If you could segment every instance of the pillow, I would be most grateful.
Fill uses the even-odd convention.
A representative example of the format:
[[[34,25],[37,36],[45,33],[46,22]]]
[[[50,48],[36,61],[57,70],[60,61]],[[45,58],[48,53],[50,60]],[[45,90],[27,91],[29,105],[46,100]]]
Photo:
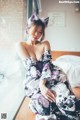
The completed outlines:
[[[80,57],[79,56],[71,55],[64,55],[59,57],[55,60],[57,61],[61,61],[68,62],[73,64],[77,64],[76,63],[80,65]]]
[[[62,70],[63,68],[63,71],[67,74],[70,68],[71,68],[71,64],[69,63],[64,62],[66,61],[53,61],[52,63],[57,66],[61,68]]]
[[[63,71],[67,74],[69,82],[70,82],[71,87],[80,87],[80,57],[79,56],[69,55],[63,55],[65,56],[61,56],[54,61],[53,63],[63,69]]]
[[[68,73],[67,73],[70,84],[72,87],[80,87],[80,66],[76,65],[72,65]]]

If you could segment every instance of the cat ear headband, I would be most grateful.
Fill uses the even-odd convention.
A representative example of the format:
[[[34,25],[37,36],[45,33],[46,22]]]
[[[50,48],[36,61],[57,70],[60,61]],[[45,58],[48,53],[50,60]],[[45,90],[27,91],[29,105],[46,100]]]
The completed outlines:
[[[49,17],[42,19],[44,18],[38,18],[40,17],[35,14],[32,14],[30,18],[29,18],[27,23],[28,25],[33,23],[35,20],[39,20],[40,19],[44,24],[46,28],[47,26],[49,21]]]

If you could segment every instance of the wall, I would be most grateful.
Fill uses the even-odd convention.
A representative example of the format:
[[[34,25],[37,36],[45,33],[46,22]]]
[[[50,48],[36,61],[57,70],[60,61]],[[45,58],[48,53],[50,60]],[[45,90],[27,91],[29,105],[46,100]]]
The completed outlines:
[[[61,27],[57,26],[49,26],[46,31],[46,39],[48,39],[50,41],[52,50],[61,50],[74,51],[80,51],[80,22],[79,24],[80,18],[80,12],[78,13],[75,12],[74,8],[74,4],[63,4],[59,3],[59,0],[41,0],[42,6],[42,11],[41,16],[48,16],[48,13],[51,12],[64,12],[65,16],[65,26]],[[13,49],[16,42],[17,42],[24,39],[24,33],[26,22],[26,0],[0,0],[0,49]]]
[[[65,15],[65,25],[60,27],[61,26],[48,26],[47,30],[46,31],[46,39],[48,39],[50,41],[52,50],[70,51],[80,51],[80,12],[78,13],[79,12],[75,12],[75,5],[73,2],[72,4],[66,3],[59,3],[59,0],[41,0],[42,4],[42,11],[41,16],[48,16],[48,13],[51,12],[63,12]]]
[[[19,41],[24,39],[24,33],[26,21],[26,0],[0,0],[0,49],[8,49],[10,50],[14,48],[15,43]]]

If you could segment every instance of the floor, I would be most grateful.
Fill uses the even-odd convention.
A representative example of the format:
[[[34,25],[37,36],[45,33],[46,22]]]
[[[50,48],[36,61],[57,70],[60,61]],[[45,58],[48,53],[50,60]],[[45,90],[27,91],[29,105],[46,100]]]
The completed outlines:
[[[34,120],[35,118],[35,114],[30,110],[28,106],[29,102],[29,98],[25,97],[18,112],[17,113],[17,114],[14,119],[15,120]]]

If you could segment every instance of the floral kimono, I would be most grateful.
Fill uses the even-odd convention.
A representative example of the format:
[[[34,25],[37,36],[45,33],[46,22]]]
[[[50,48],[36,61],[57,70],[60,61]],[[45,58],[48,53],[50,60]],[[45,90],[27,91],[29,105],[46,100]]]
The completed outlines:
[[[54,65],[51,61],[52,58],[51,57],[50,50],[46,50],[42,56],[42,58],[38,61],[32,60],[34,59],[30,57],[25,60],[24,59],[24,63],[26,70],[25,88],[26,96],[27,96],[31,98],[30,101],[29,106],[32,111],[37,114],[37,115],[36,119],[39,120],[78,120],[79,117],[77,112],[76,111],[76,104],[79,100],[73,95],[70,89],[70,85],[69,84],[66,76],[64,72],[58,67]],[[46,86],[53,91],[55,91],[57,96],[56,98],[56,102],[51,102],[46,99],[41,93],[39,86],[39,81],[42,80],[46,80]]]

